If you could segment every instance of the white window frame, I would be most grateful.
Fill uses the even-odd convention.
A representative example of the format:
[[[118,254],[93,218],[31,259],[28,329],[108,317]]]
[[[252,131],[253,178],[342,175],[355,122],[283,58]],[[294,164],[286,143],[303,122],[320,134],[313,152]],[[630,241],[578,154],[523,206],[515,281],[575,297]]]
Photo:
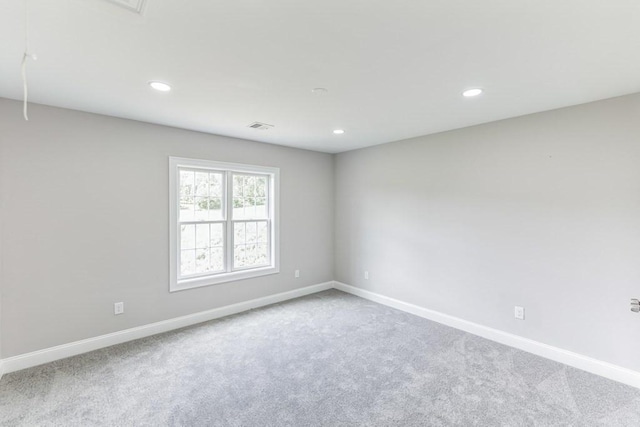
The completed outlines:
[[[169,191],[170,249],[170,284],[169,291],[172,292],[279,273],[279,168],[176,157],[169,157]],[[213,172],[223,172],[226,189],[223,203],[225,214],[224,220],[214,222],[225,222],[225,272],[208,274],[185,278],[180,278],[179,235],[179,205],[180,201],[179,168],[184,168],[206,170]],[[233,224],[244,220],[232,220],[232,181],[231,177],[233,173],[265,175],[269,176],[268,198],[269,222],[271,223],[269,241],[270,264],[265,266],[233,269]]]

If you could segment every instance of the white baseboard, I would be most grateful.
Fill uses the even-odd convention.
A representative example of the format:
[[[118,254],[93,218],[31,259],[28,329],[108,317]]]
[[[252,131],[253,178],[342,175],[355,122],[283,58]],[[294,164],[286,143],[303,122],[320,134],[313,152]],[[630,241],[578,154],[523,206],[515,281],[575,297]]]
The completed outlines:
[[[439,312],[401,301],[339,282],[334,282],[334,287],[339,290],[388,306],[488,339],[503,344],[579,369],[616,381],[635,387],[640,388],[640,372],[632,370],[566,350],[478,324]]]
[[[0,361],[0,381],[5,372],[4,371],[4,362],[1,358]]]
[[[99,349],[164,332],[227,316],[245,311],[304,296],[333,288],[333,281],[319,284],[251,300],[192,314],[95,337],[53,347],[16,356],[0,360],[0,379],[4,369],[4,373],[12,372]]]

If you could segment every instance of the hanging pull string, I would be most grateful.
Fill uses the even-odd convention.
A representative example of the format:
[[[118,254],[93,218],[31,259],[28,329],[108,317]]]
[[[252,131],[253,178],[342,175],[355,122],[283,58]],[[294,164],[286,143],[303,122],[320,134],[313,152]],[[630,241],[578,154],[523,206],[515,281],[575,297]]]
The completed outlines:
[[[25,52],[23,56],[22,63],[22,69],[23,91],[23,96],[24,100],[23,109],[24,120],[28,121],[27,107],[28,103],[28,87],[26,71],[26,65],[27,59],[32,58],[30,59],[37,60],[36,55]]]
[[[28,97],[28,86],[26,70],[27,59],[37,60],[37,55],[29,53],[29,35],[28,4],[28,0],[24,0],[25,20],[24,18],[25,32],[25,50],[23,55],[21,67],[21,71],[23,83],[23,115],[25,120],[28,121],[27,107]]]

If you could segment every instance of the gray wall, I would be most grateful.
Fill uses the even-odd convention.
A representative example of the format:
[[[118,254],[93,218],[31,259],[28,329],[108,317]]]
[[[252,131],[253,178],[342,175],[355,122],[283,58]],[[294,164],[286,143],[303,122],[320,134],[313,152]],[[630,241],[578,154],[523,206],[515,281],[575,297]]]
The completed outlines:
[[[247,300],[331,280],[333,273],[333,160],[331,155],[193,132],[90,114],[35,105],[30,106],[28,123],[21,118],[21,103],[0,99],[0,191],[2,238],[2,356],[6,357]],[[173,293],[168,293],[168,155],[281,167],[281,274]],[[124,300],[126,314],[114,317],[112,304]],[[293,269],[301,269],[301,278],[294,279]],[[86,202],[80,206],[73,205],[78,198]]]
[[[457,317],[640,371],[640,316],[629,311],[629,299],[640,294],[640,95],[633,95],[339,154],[336,158],[336,207],[335,254],[336,280]],[[526,321],[514,320],[514,304],[526,308]],[[371,272],[369,281],[362,277],[365,270]]]

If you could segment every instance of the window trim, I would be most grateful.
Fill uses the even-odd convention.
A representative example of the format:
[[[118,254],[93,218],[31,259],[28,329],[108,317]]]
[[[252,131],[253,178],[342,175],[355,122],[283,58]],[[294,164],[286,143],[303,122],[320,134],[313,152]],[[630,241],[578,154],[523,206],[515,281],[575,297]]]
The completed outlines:
[[[279,273],[279,168],[207,160],[176,157],[169,156],[169,266],[170,282],[169,291],[173,292],[200,287],[213,285]],[[216,171],[269,175],[269,222],[272,224],[269,249],[271,257],[271,264],[263,267],[233,270],[227,272],[184,279],[179,279],[178,235],[179,219],[178,211],[179,195],[179,175],[178,171],[180,167],[206,169]],[[232,238],[228,235],[225,227],[225,258],[232,263],[228,257],[233,255]],[[233,225],[233,220],[229,211],[231,203],[227,200],[223,200],[228,214],[224,219]],[[227,186],[225,199],[232,197],[230,191],[231,182],[224,182]]]

